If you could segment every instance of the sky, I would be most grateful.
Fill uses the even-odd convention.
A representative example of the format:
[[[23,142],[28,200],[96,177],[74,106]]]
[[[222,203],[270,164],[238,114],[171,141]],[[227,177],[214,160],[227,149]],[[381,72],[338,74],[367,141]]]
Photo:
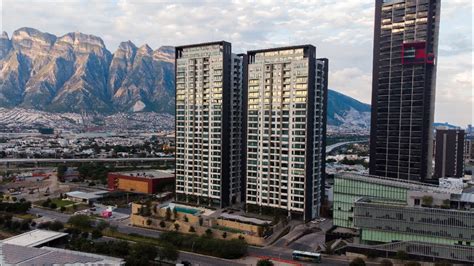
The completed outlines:
[[[60,36],[75,31],[101,36],[110,52],[115,51],[120,42],[130,40],[138,46],[146,43],[155,49],[163,45],[180,45],[218,40],[225,40],[231,42],[235,52],[244,52],[248,50],[309,43],[317,46],[317,57],[324,57],[330,59],[330,72],[329,87],[366,103],[371,103],[371,86],[374,8],[375,0],[319,0],[279,1],[261,0],[255,1],[191,0],[2,0],[0,5],[1,15],[1,30],[6,32],[11,36],[13,31],[21,27],[31,27]],[[472,0],[442,0],[439,44],[437,60],[437,74],[435,122],[447,122],[464,127],[468,124],[473,124],[474,108],[473,65],[473,17],[474,9]]]

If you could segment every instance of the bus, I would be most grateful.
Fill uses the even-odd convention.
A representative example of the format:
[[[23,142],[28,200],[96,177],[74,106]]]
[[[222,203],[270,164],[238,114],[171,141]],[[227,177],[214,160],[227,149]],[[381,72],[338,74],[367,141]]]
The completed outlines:
[[[320,253],[316,253],[303,251],[294,250],[292,254],[293,260],[297,260],[304,261],[319,263],[321,262],[321,255]]]

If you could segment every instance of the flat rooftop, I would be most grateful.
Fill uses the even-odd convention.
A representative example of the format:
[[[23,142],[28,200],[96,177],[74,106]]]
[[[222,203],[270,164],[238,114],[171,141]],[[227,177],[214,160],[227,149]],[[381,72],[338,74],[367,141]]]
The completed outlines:
[[[64,233],[46,230],[37,229],[25,233],[8,238],[1,241],[2,244],[8,244],[26,247],[36,247],[54,240],[67,236],[69,234]]]
[[[67,196],[77,198],[89,200],[94,199],[98,199],[103,197],[105,193],[106,194],[110,192],[106,191],[102,191],[90,192],[77,191],[73,191],[71,192],[67,192],[66,194]]]
[[[37,248],[20,246],[0,243],[0,252],[3,256],[3,262],[9,265],[19,265],[23,266],[36,265],[101,265],[111,265],[116,266],[125,265],[125,261],[123,259],[101,255],[75,251],[48,247]]]
[[[113,174],[125,176],[142,178],[153,179],[172,178],[176,175],[173,175],[175,174],[168,171],[156,170],[146,170],[148,171],[142,170],[134,171],[114,172],[109,174]]]

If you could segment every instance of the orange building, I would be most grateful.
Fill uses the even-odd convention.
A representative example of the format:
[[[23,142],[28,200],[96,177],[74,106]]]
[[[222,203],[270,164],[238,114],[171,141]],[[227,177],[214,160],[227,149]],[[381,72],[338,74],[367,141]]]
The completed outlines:
[[[118,190],[122,191],[126,191],[140,193],[152,194],[157,193],[160,187],[164,187],[168,185],[173,185],[175,181],[175,174],[155,170],[153,171],[140,171],[120,172],[108,173],[108,186],[109,190],[114,191]]]

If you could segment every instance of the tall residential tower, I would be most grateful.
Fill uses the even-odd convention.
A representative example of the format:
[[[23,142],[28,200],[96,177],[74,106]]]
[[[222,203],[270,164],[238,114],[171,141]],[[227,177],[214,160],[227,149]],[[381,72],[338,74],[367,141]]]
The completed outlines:
[[[376,0],[375,15],[373,70],[371,134],[370,141],[370,174],[379,176],[418,181],[430,182],[432,177],[432,128],[434,112],[436,69],[436,61],[440,12],[440,0]]]
[[[324,187],[323,181],[324,169],[324,142],[326,114],[327,80],[328,59],[316,60],[316,48],[311,45],[298,46],[251,51],[248,52],[247,141],[247,155],[246,202],[248,210],[255,211],[266,209],[278,210],[308,220],[318,216]]]
[[[224,207],[240,201],[243,196],[242,165],[243,137],[244,133],[242,124],[243,114],[243,99],[246,88],[246,55],[236,55],[231,53],[231,43],[222,41],[176,47],[176,179],[176,200],[205,205],[213,205],[219,207]]]

